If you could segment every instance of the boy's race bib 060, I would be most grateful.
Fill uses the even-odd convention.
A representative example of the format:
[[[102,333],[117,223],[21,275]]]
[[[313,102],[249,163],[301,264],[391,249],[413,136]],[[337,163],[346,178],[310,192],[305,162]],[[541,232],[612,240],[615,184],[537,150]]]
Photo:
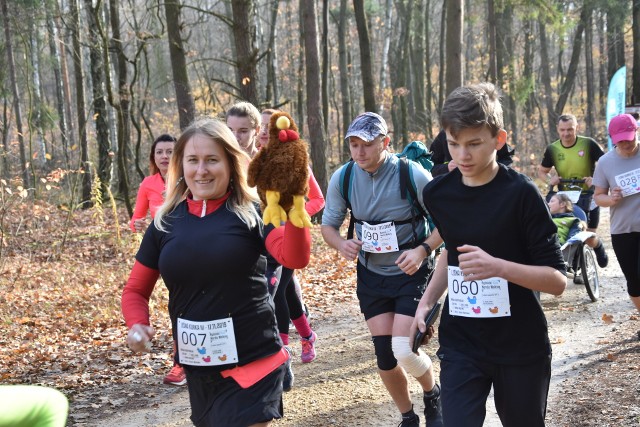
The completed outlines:
[[[394,222],[387,222],[375,225],[371,225],[363,221],[361,231],[361,239],[363,242],[362,251],[374,253],[380,253],[397,252],[399,249]]]
[[[636,169],[631,171],[615,176],[616,184],[621,188],[623,197],[635,194],[640,193],[640,169]]]
[[[510,302],[508,290],[508,283],[504,278],[495,277],[479,280],[470,280],[464,276],[460,268],[456,266],[448,266],[448,284],[449,314],[456,316],[484,318],[491,317],[504,317],[511,316],[510,307]]]
[[[232,318],[226,318],[217,320],[202,322],[196,322],[178,318],[177,323],[177,332],[178,350],[180,363],[195,366],[211,366],[231,364],[238,362],[238,357]]]

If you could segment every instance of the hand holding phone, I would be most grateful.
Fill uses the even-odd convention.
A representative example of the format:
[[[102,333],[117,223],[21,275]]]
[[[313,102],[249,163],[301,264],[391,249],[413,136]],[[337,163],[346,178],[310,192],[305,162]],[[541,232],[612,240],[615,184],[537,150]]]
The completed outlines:
[[[413,352],[417,352],[422,343],[424,336],[428,334],[429,329],[435,322],[439,314],[441,306],[441,302],[437,302],[431,309],[427,314],[425,319],[426,327],[425,332],[422,332],[418,329],[414,338],[412,349]]]

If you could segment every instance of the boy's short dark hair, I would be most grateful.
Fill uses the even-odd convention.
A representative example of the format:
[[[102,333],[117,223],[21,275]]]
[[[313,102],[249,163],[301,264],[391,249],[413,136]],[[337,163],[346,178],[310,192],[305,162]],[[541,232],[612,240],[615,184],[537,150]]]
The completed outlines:
[[[498,89],[492,83],[485,83],[463,86],[455,89],[446,99],[441,113],[440,119],[441,127],[451,133],[454,137],[463,129],[480,127],[486,125],[491,132],[492,136],[496,136],[503,127],[503,112]]]

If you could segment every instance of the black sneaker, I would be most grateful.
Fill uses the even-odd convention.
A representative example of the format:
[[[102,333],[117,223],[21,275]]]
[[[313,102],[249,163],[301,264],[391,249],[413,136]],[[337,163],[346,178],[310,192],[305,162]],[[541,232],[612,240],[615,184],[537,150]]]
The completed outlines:
[[[440,399],[440,387],[437,383],[431,392],[427,393],[425,391],[423,398],[424,403],[425,407],[424,412],[426,420],[426,427],[443,427],[444,425],[442,415],[442,409]]]
[[[289,348],[285,346],[284,347],[289,354],[289,359],[285,363],[285,373],[283,381],[283,391],[288,393],[292,389],[294,381],[294,375],[291,364],[292,356],[291,352]]]
[[[577,272],[574,276],[573,281],[574,284],[579,285],[583,285],[584,283],[583,277],[581,272]]]
[[[412,416],[405,418],[403,415],[403,418],[401,422],[398,426],[399,427],[419,427],[420,425],[420,419],[418,415],[414,413]]]

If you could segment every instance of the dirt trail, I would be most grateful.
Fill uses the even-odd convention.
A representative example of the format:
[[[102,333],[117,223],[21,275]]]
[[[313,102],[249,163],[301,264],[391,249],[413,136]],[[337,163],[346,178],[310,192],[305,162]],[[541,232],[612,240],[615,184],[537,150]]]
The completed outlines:
[[[292,346],[296,352],[293,365],[296,376],[293,390],[285,395],[285,418],[272,424],[277,427],[292,426],[396,426],[399,421],[398,413],[385,392],[376,372],[371,342],[354,296],[350,302],[337,306],[330,316],[319,313],[313,315],[312,324],[319,337],[317,345],[318,357],[312,364],[300,363],[296,336],[292,333]],[[592,375],[586,368],[607,357],[608,348],[620,333],[628,333],[629,327],[637,329],[636,313],[627,296],[623,278],[609,242],[604,239],[611,261],[607,268],[599,270],[601,282],[601,299],[595,303],[590,302],[584,287],[569,283],[565,292],[560,298],[544,294],[541,301],[549,322],[551,341],[553,345],[552,380],[549,399],[548,426],[569,426],[566,399],[575,399],[575,405],[580,407],[580,390],[573,389],[573,380],[580,375]],[[188,394],[185,388],[177,388],[161,385],[161,372],[157,375],[142,378],[140,383],[119,386],[117,390],[104,390],[105,395],[117,392],[128,400],[111,414],[92,412],[90,407],[75,414],[71,405],[73,425],[113,426],[190,426]],[[422,408],[420,389],[415,381],[411,381],[415,410],[421,414]],[[499,421],[490,402],[485,426],[500,426]],[[438,343],[432,342],[426,349],[433,358],[435,370],[439,373],[439,365],[434,355]],[[608,230],[608,213],[605,209],[602,230]],[[614,315],[611,323],[603,322],[603,315]],[[629,424],[623,422],[611,425],[639,425],[637,420]],[[632,409],[640,413],[636,400]]]

